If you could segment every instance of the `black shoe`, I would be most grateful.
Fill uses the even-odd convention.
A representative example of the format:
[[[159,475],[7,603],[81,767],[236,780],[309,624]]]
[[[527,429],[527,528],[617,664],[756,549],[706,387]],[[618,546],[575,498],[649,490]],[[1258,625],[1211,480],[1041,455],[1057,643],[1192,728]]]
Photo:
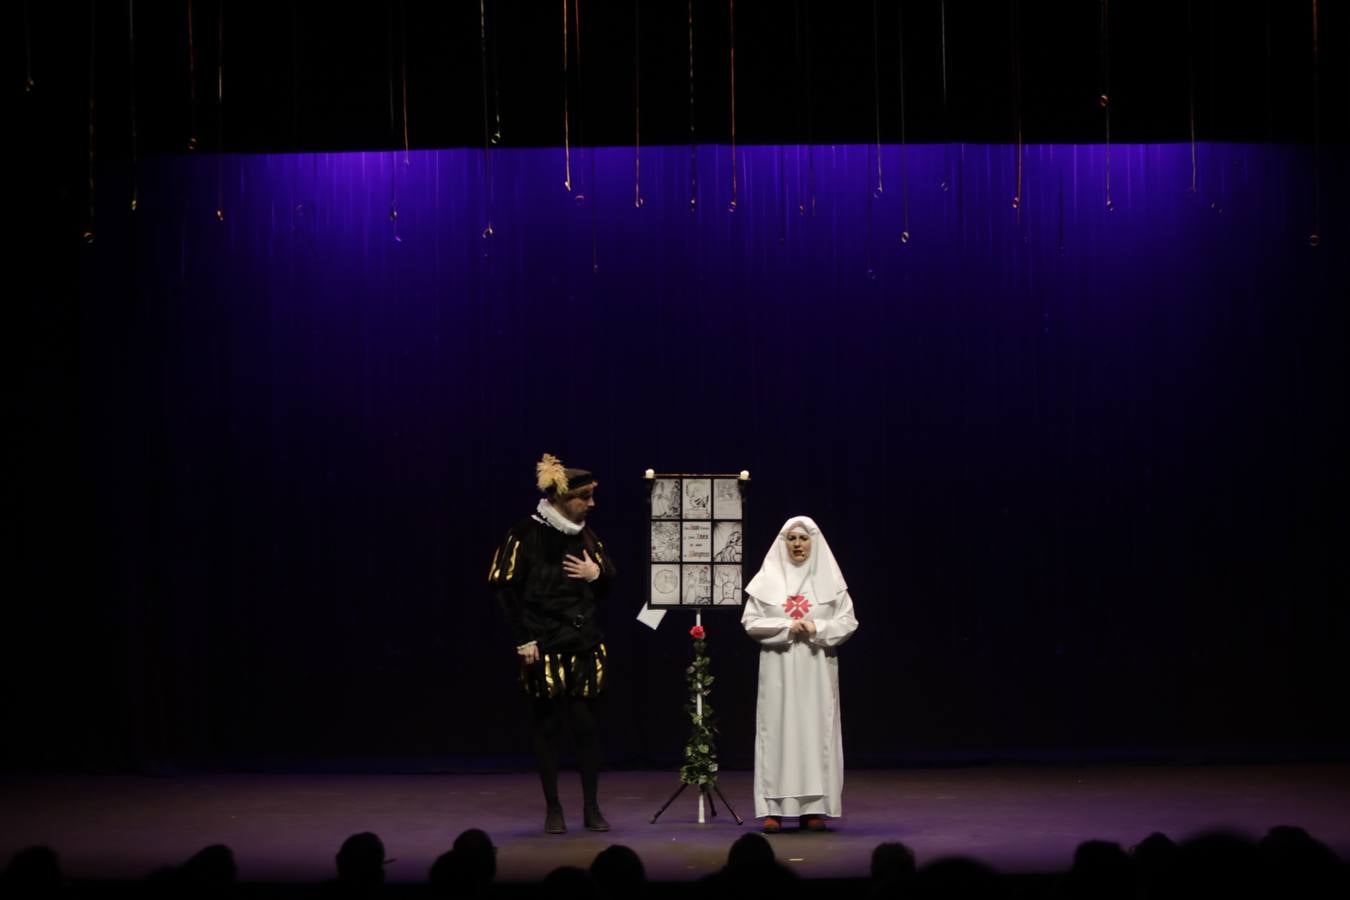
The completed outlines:
[[[610,826],[601,813],[598,805],[591,804],[585,807],[583,815],[585,828],[588,830],[598,832],[606,832],[610,830]]]
[[[561,834],[567,831],[563,812],[560,807],[549,807],[546,813],[546,817],[544,827],[545,832],[551,834]]]

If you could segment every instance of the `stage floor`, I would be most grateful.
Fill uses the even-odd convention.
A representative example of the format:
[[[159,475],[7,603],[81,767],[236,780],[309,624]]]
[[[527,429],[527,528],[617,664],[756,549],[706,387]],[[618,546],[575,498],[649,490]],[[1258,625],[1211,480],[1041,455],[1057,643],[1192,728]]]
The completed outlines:
[[[499,881],[535,881],[559,865],[587,866],[598,851],[613,843],[629,845],[642,856],[650,880],[689,880],[716,871],[735,837],[755,829],[749,772],[724,772],[720,787],[747,822],[739,827],[723,807],[707,825],[696,824],[696,795],[689,789],[652,825],[648,820],[679,784],[671,772],[616,772],[603,775],[600,800],[614,830],[596,835],[581,829],[579,786],[570,771],[562,783],[570,833],[558,837],[542,834],[542,803],[533,774],[355,775],[225,775],[154,778],[130,776],[11,776],[0,779],[0,851],[5,859],[26,845],[45,844],[58,850],[68,877],[76,879],[139,878],[164,865],[179,863],[207,844],[224,843],[234,850],[241,880],[256,882],[313,882],[332,877],[334,854],[344,838],[357,831],[374,830],[386,843],[391,882],[421,882],[434,860],[464,828],[482,827],[499,847]],[[866,877],[871,850],[882,841],[902,841],[914,850],[921,865],[945,855],[970,855],[1010,874],[1066,871],[1078,843],[1095,837],[1131,845],[1156,830],[1178,840],[1219,827],[1258,837],[1274,825],[1300,825],[1350,862],[1350,764],[1226,766],[1035,766],[849,771],[844,794],[845,816],[826,834],[785,833],[770,838],[778,857],[806,877]]]

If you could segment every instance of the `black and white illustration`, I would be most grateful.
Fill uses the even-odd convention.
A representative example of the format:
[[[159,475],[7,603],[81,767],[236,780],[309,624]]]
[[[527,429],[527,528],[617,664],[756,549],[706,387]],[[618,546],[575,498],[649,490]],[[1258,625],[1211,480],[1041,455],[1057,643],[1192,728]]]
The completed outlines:
[[[682,559],[687,562],[712,562],[712,553],[713,523],[702,521],[686,521],[681,522],[682,530]]]
[[[679,562],[681,558],[681,522],[651,522],[651,561],[656,562]]]
[[[742,601],[742,570],[740,565],[714,565],[714,587],[712,604],[717,605],[739,605]]]
[[[677,478],[661,478],[654,481],[651,500],[651,518],[656,519],[679,519],[681,515],[681,480]]]
[[[712,519],[712,479],[697,478],[683,480],[683,517],[687,519]]]
[[[694,565],[686,564],[682,567],[683,582],[681,598],[682,605],[691,606],[701,606],[712,605],[711,565]]]
[[[743,559],[742,543],[743,539],[743,526],[741,521],[719,521],[713,524],[712,543],[712,561],[720,563],[740,563]]]
[[[713,517],[717,519],[743,519],[740,486],[738,479],[730,478],[719,478],[713,480]]]
[[[704,606],[715,608],[739,608],[744,601],[745,525],[745,479],[729,474],[660,473],[648,469],[650,548],[648,560],[648,607],[652,610],[675,607]]]
[[[654,564],[651,568],[651,597],[653,603],[674,605],[680,603],[680,566],[676,564]]]

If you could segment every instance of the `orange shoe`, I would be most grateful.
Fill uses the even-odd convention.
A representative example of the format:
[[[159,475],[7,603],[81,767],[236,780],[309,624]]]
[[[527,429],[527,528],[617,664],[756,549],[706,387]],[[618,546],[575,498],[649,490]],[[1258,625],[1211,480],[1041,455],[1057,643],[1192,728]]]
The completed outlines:
[[[780,818],[773,816],[767,816],[763,818],[762,829],[763,833],[778,833],[782,831]]]
[[[824,817],[820,815],[804,815],[799,818],[799,828],[802,830],[821,832],[826,831],[826,821]]]

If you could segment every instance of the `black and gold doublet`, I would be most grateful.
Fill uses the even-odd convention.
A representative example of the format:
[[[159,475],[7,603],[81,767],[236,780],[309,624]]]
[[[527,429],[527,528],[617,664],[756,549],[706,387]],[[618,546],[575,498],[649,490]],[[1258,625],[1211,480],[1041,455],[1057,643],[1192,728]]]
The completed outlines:
[[[537,641],[541,658],[538,663],[522,666],[520,680],[527,693],[536,697],[571,696],[594,697],[603,690],[605,678],[604,637],[596,620],[597,602],[607,594],[615,570],[602,543],[588,526],[576,535],[565,534],[535,515],[520,520],[508,532],[493,558],[488,576],[517,645]],[[600,566],[600,576],[593,582],[568,577],[562,565],[567,554],[581,559],[584,551]]]

